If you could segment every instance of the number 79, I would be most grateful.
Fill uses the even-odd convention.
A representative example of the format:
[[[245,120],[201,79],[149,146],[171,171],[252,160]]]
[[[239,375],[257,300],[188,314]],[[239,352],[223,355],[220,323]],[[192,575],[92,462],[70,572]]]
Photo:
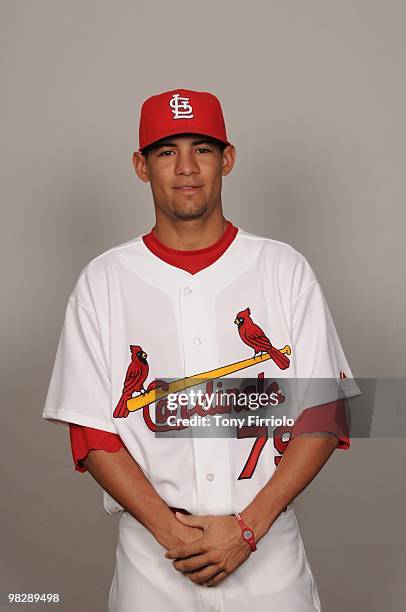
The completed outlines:
[[[261,453],[268,439],[268,426],[244,426],[237,429],[237,439],[250,438],[256,438],[245,464],[237,480],[247,479],[251,478],[257,465]],[[275,465],[278,465],[286,448],[290,441],[292,430],[292,426],[279,426],[273,430],[273,441],[275,449],[280,455],[274,457]]]

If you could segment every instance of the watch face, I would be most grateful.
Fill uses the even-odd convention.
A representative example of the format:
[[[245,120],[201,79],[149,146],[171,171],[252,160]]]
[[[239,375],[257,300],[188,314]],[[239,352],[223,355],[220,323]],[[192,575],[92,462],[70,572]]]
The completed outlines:
[[[244,529],[243,535],[245,539],[248,539],[252,537],[253,536],[253,532],[250,530],[246,529],[245,531]]]

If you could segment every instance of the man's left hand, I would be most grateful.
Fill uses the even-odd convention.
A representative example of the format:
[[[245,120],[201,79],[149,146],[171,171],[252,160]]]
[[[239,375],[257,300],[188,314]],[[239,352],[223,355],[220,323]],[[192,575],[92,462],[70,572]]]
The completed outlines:
[[[202,537],[192,542],[177,546],[167,551],[165,557],[169,559],[176,559],[173,563],[175,569],[184,573],[192,581],[207,586],[215,586],[229,575],[249,557],[252,551],[248,543],[242,538],[241,529],[236,519],[231,516],[220,516],[206,515],[202,516],[186,515],[177,512],[176,516],[179,521],[188,526],[201,528],[203,533]]]

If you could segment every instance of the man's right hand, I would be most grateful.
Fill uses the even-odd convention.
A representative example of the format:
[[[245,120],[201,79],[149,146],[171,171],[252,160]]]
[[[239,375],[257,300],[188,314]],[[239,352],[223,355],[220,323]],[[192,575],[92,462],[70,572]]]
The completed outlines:
[[[168,550],[179,544],[192,542],[202,537],[203,533],[203,529],[195,527],[191,527],[184,525],[176,518],[175,514],[173,514],[174,522],[171,521],[171,532],[169,536],[167,541],[164,546]]]

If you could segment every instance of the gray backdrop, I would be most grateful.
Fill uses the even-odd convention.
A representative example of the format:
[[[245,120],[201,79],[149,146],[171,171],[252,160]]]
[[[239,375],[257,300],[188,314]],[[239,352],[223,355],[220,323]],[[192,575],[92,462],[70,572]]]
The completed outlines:
[[[150,95],[177,87],[213,91],[222,102],[230,139],[238,149],[235,169],[224,181],[223,199],[225,216],[244,230],[290,243],[307,257],[323,286],[342,343],[355,377],[401,377],[405,375],[405,182],[405,3],[400,0],[306,0],[256,1],[154,2],[82,0],[1,0],[1,132],[2,238],[0,243],[3,285],[1,304],[2,494],[1,591],[61,592],[65,603],[58,608],[65,611],[105,610],[114,564],[117,519],[103,513],[100,489],[91,476],[74,473],[66,431],[40,420],[67,300],[82,267],[100,252],[150,230],[154,222],[151,189],[136,178],[130,160],[136,145],[140,102]],[[406,450],[404,439],[353,440],[350,452],[337,451],[297,503],[301,530],[326,612],[383,612],[405,610],[404,469]]]

